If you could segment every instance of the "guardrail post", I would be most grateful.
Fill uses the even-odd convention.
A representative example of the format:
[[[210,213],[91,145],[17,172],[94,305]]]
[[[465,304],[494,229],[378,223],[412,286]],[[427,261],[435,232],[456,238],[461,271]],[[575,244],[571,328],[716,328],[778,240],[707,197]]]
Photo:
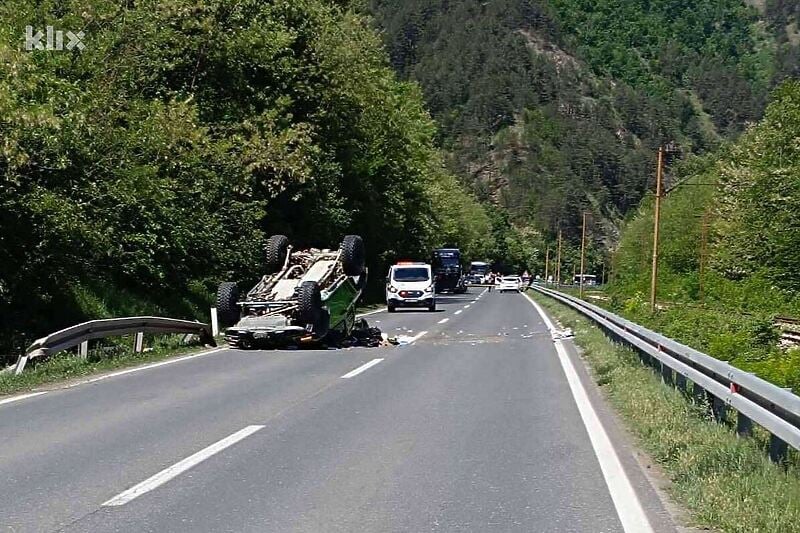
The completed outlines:
[[[685,394],[687,391],[687,379],[684,375],[679,372],[675,372],[675,384],[678,390]]]
[[[662,380],[665,385],[672,386],[674,383],[673,374],[673,370],[668,366],[665,363],[661,362],[661,372]]]
[[[771,435],[770,439],[769,452],[770,459],[775,463],[782,464],[786,462],[788,450],[787,443],[782,440],[775,435]]]
[[[706,397],[705,390],[698,384],[693,382],[692,391],[692,398],[695,404],[700,405],[706,401]]]
[[[737,419],[736,432],[738,436],[743,437],[747,437],[752,435],[753,424],[751,419],[744,415],[740,411],[737,414]]]
[[[714,396],[710,393],[708,393],[708,398],[711,406],[711,410],[713,418],[718,422],[722,422],[725,420],[727,411],[727,406],[723,400]]]
[[[138,332],[135,334],[134,347],[134,352],[137,353],[141,353],[143,350],[144,333],[142,332]]]
[[[79,347],[78,354],[81,359],[86,359],[88,355],[88,340],[80,343]]]

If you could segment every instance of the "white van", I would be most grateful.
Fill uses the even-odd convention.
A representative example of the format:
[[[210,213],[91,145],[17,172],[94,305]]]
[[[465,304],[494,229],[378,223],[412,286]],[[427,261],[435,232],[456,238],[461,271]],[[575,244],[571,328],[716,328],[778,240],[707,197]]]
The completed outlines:
[[[432,311],[436,311],[436,305],[434,281],[430,264],[411,262],[400,262],[391,267],[387,277],[386,292],[386,301],[389,312],[395,312],[397,307],[422,307]]]

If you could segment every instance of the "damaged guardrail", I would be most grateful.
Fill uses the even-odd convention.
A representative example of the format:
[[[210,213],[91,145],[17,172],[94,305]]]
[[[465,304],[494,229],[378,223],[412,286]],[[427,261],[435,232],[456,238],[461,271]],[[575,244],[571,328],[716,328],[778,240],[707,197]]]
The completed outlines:
[[[131,335],[136,335],[134,346],[134,350],[141,353],[144,333],[168,334],[189,334],[198,335],[201,342],[207,345],[216,346],[216,344],[209,325],[195,321],[158,317],[128,317],[121,318],[94,320],[63,329],[37,340],[19,357],[14,370],[15,375],[19,375],[24,369],[29,360],[46,357],[63,350],[80,346],[80,355],[85,357],[87,345],[89,340],[118,336]]]
[[[550,297],[581,313],[598,324],[611,336],[636,350],[644,363],[651,365],[659,371],[665,384],[675,386],[686,394],[690,393],[695,400],[708,401],[714,420],[725,421],[727,405],[737,410],[736,431],[741,436],[750,436],[754,422],[770,433],[769,455],[774,462],[782,462],[787,458],[787,445],[800,451],[800,397],[787,390],[774,385],[756,376],[641,326],[606,310],[575,297],[538,286],[531,286],[533,290]]]

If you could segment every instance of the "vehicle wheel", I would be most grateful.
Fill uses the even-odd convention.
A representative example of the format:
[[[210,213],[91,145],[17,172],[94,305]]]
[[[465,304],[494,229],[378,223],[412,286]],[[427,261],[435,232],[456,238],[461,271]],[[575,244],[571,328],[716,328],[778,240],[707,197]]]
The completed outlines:
[[[396,307],[392,305],[388,305],[387,307],[387,311],[390,313],[395,313],[396,311]]]
[[[265,249],[266,249],[266,264],[267,274],[277,273],[285,264],[287,256],[289,244],[289,239],[284,235],[272,235],[267,241]]]
[[[428,311],[431,312],[435,312],[436,310],[436,303],[434,302],[428,306]]]
[[[300,321],[305,324],[313,324],[316,326],[323,311],[320,288],[316,282],[312,281],[306,281],[301,283],[298,291],[299,317]]]
[[[346,275],[351,276],[358,276],[362,274],[365,268],[365,250],[363,240],[360,236],[354,235],[348,235],[344,237],[341,245],[343,269]]]
[[[217,314],[220,326],[225,327],[230,326],[236,323],[241,315],[237,303],[239,299],[239,290],[237,284],[233,282],[222,282],[218,287],[216,303]]]

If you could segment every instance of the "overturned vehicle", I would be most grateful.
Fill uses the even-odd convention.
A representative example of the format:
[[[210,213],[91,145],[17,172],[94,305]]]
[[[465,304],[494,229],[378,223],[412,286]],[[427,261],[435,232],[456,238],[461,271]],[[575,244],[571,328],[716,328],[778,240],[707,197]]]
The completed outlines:
[[[362,238],[355,235],[345,236],[338,250],[322,249],[294,250],[286,236],[276,235],[268,239],[266,247],[266,260],[267,274],[241,299],[236,282],[224,282],[220,284],[217,295],[217,313],[222,326],[229,326],[225,331],[226,340],[233,347],[241,348],[268,347],[341,339],[351,336],[356,322],[356,306],[366,284],[365,252]]]

